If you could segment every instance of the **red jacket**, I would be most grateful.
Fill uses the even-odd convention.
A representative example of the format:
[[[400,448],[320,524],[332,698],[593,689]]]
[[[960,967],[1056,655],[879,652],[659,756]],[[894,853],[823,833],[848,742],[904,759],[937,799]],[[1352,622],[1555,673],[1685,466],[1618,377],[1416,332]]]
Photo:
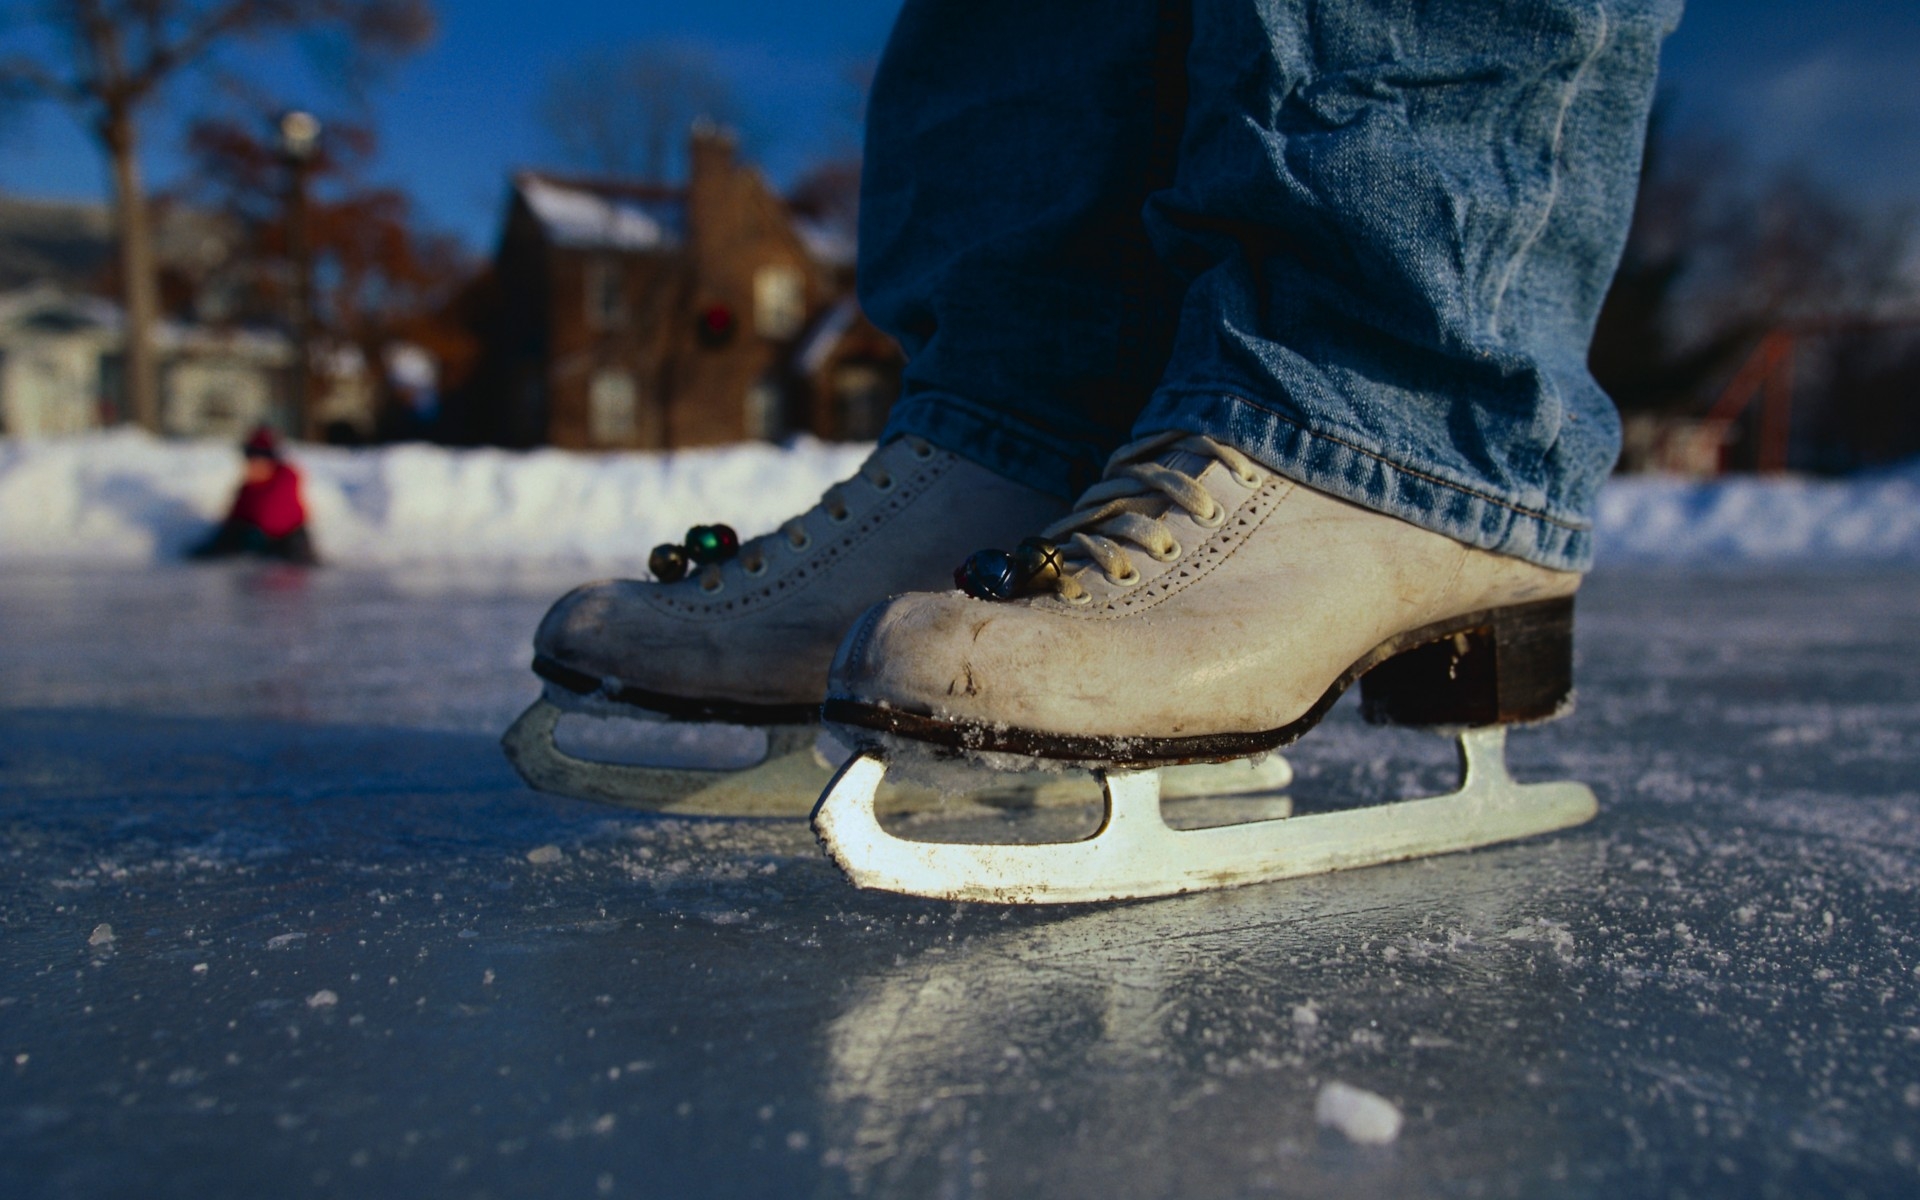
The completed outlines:
[[[236,496],[227,520],[253,526],[269,537],[277,538],[285,536],[304,526],[306,517],[300,495],[300,476],[294,468],[283,461],[275,461],[273,474],[263,482],[242,484]]]

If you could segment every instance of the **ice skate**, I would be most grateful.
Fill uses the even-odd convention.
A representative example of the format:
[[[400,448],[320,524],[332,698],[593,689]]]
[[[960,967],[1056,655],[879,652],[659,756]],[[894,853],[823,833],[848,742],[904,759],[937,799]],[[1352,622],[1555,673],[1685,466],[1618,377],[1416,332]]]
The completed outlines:
[[[741,546],[724,527],[696,527],[685,546],[660,547],[649,562],[656,579],[601,582],[578,588],[555,604],[536,633],[534,669],[545,690],[502,737],[507,756],[525,780],[540,790],[649,810],[701,815],[805,817],[836,765],[817,743],[819,709],[835,647],[862,610],[891,594],[946,585],[956,564],[978,545],[1058,518],[1064,504],[915,438],[901,438],[879,448],[853,477],[828,490],[818,507]],[[1093,778],[1055,773],[996,781],[977,797],[992,802],[1047,803],[1098,799]],[[1243,765],[1188,773],[1187,790],[1268,791],[1287,784],[1286,766],[1278,761],[1253,770]],[[567,745],[568,724],[583,741],[597,720],[642,743],[626,762],[587,755]],[[723,767],[673,744],[677,735],[712,734],[747,744],[744,759]],[[935,792],[889,787],[882,806],[905,807],[945,802]]]
[[[1581,783],[1518,784],[1505,772],[1505,727],[1561,716],[1571,698],[1572,596],[1580,578],[1481,550],[1295,484],[1212,439],[1171,433],[1124,448],[1076,510],[1013,556],[975,555],[963,591],[901,596],[870,610],[850,633],[835,662],[824,717],[858,751],[824,792],[812,822],[828,852],[857,885],[945,899],[1041,904],[1153,896],[1251,883],[1460,850],[1576,825],[1595,814],[1593,793]],[[1449,794],[1288,819],[1175,831],[1160,815],[1162,770],[1170,764],[1230,760],[1287,745],[1313,727],[1356,679],[1369,720],[1450,729],[1460,739],[1461,785]],[[1040,758],[1095,769],[1104,792],[1105,820],[1089,839],[1069,843],[985,846],[907,841],[887,833],[875,818],[873,798],[891,763],[930,756],[971,757],[988,769]]]

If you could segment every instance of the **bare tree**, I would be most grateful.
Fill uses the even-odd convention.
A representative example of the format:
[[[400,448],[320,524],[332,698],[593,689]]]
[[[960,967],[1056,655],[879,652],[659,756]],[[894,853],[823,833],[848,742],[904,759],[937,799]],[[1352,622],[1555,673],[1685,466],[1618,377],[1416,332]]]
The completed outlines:
[[[423,44],[434,28],[428,0],[45,0],[37,23],[40,36],[26,49],[0,56],[0,92],[57,100],[75,113],[106,154],[111,168],[124,304],[127,401],[133,419],[150,429],[159,428],[158,367],[152,330],[158,317],[158,287],[150,217],[140,161],[141,122],[168,85],[187,72],[208,66],[232,43],[309,34],[338,34],[349,67],[361,67]]]
[[[1902,268],[1916,228],[1912,212],[1867,210],[1794,169],[1757,170],[1725,136],[1672,129],[1665,103],[1655,107],[1631,233],[1596,330],[1589,362],[1595,375],[1623,410],[1668,411],[1699,403],[1771,330],[1789,324],[1864,318],[1906,299],[1910,284]]]
[[[676,42],[653,42],[589,55],[554,71],[539,101],[538,114],[562,156],[580,168],[612,175],[632,176],[654,183],[666,182],[676,162],[682,140],[693,123],[703,118],[725,126],[740,127],[744,114],[727,79],[707,52],[694,45]]]

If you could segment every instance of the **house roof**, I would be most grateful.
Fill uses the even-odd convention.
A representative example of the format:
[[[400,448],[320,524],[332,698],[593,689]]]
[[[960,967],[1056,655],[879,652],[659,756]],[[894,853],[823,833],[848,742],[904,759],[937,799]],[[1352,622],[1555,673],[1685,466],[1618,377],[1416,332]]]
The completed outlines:
[[[92,282],[109,266],[112,250],[111,219],[106,205],[0,196],[0,289],[16,289],[46,280],[76,288]]]
[[[82,293],[71,292],[54,283],[44,282],[0,295],[0,336],[23,335],[34,337],[104,336],[117,340],[123,328],[122,309],[111,301]],[[290,360],[292,344],[285,335],[275,330],[235,327],[218,327],[163,319],[154,326],[155,347],[165,352],[222,353],[276,363]]]
[[[852,267],[857,256],[857,240],[846,230],[829,223],[805,217],[795,216],[794,226],[809,255],[822,265],[830,267]]]
[[[842,298],[822,315],[805,335],[795,350],[792,361],[802,374],[813,375],[822,369],[861,315],[858,306],[852,295]]]
[[[95,290],[109,271],[115,249],[111,212],[104,204],[0,195],[0,290],[14,290],[46,282],[71,291]],[[171,203],[154,205],[154,251],[161,264],[198,273],[208,272],[226,259],[237,236],[233,219],[222,213]]]
[[[638,251],[675,249],[681,242],[685,231],[686,199],[681,191],[599,180],[569,179],[524,171],[515,177],[515,188],[552,243],[571,248]]]
[[[683,244],[687,222],[687,203],[685,190],[611,179],[566,176],[536,171],[521,171],[514,176],[514,187],[550,242],[571,249],[599,249],[629,251],[672,250]],[[793,213],[793,227],[807,253],[819,264],[831,267],[850,267],[856,258],[856,242],[851,233],[829,222]]]

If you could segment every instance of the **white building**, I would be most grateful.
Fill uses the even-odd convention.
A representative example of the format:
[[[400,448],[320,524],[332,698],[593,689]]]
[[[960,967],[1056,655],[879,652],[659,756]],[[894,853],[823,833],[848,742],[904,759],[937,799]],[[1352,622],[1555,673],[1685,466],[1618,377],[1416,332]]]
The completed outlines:
[[[119,307],[103,299],[70,294],[48,283],[0,296],[0,435],[41,436],[75,433],[124,420],[122,326]],[[165,322],[155,331],[161,366],[161,415],[163,432],[176,435],[239,438],[261,423],[286,427],[287,376],[293,357],[289,341],[278,333],[213,328]]]

